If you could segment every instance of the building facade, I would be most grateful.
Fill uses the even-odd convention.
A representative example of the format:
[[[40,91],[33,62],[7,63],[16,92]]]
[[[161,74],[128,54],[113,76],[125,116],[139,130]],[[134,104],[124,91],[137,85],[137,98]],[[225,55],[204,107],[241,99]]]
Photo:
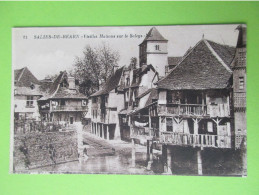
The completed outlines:
[[[102,89],[96,92],[90,96],[91,100],[91,113],[92,117],[91,122],[91,132],[96,135],[102,138],[109,140],[117,139],[121,139],[119,123],[119,117],[118,115],[119,111],[123,109],[124,105],[124,97],[123,88],[121,87],[122,83],[122,78],[124,67],[121,67],[115,71],[115,72],[102,87]]]
[[[65,71],[64,72],[60,72],[59,76],[55,79],[53,83],[48,86],[45,90],[46,90],[46,94],[38,100],[40,114],[43,122],[44,121],[57,122],[67,124],[72,124],[75,122],[81,122],[83,118],[87,111],[87,97],[79,92],[78,88],[75,83],[75,78],[69,77]]]
[[[41,82],[35,77],[27,67],[25,67],[21,69],[14,70],[14,119],[18,120],[23,119],[40,120],[40,118],[37,99],[38,100],[43,96],[43,92],[40,89]]]

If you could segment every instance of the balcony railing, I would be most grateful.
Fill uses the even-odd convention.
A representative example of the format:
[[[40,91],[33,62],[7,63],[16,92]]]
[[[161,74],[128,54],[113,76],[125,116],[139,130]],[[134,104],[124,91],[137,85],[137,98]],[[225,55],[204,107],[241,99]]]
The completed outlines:
[[[160,136],[160,142],[164,144],[174,145],[183,146],[203,147],[218,148],[231,148],[231,136],[212,135],[200,134],[186,134],[182,133],[166,132],[162,132]]]
[[[207,107],[206,105],[194,104],[169,104],[167,105],[159,105],[158,110],[159,108],[158,112],[161,113],[165,112],[166,113],[176,115],[189,115],[202,116],[207,115]]]
[[[184,116],[201,116],[220,117],[226,117],[230,116],[230,112],[228,104],[220,104],[210,105],[192,104],[160,104],[158,107],[158,113],[163,114],[181,115]]]
[[[86,110],[86,106],[74,106],[68,105],[70,106],[63,105],[61,106],[52,106],[52,110],[55,111],[84,111]]]

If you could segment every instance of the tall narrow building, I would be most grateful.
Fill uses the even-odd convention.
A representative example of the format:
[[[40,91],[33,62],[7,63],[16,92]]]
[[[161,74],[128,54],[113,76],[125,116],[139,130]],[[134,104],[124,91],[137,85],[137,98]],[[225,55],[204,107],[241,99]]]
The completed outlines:
[[[234,123],[236,136],[237,135],[245,135],[246,133],[246,26],[244,25],[239,25],[236,30],[239,30],[239,34],[236,49],[235,59],[234,59],[232,64],[233,74],[233,83],[234,115]],[[237,136],[236,143],[236,147],[239,148],[242,140],[242,136],[240,138],[240,140]]]
[[[168,55],[167,46],[168,40],[165,39],[155,27],[152,27],[143,41],[139,46],[139,59],[140,67],[143,65],[147,64],[148,65],[152,64],[153,66],[159,74],[159,77],[164,77],[165,75],[165,68],[168,64]]]

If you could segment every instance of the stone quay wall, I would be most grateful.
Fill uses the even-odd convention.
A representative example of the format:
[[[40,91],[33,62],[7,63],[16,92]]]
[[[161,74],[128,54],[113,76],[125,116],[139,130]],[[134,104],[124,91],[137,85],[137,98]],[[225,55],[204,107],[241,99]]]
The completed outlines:
[[[65,131],[61,132],[58,131],[54,132],[31,132],[23,134],[14,135],[13,146],[14,147],[13,154],[13,172],[20,172],[35,168],[62,163],[78,160],[78,140],[76,131]]]

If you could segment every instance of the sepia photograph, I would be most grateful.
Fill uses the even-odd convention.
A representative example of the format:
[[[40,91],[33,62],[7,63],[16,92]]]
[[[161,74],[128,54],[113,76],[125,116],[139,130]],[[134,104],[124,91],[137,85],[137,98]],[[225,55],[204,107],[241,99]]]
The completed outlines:
[[[78,27],[28,27],[12,29],[12,95],[10,141],[10,173],[17,174],[100,174],[155,175],[230,176],[247,177],[246,74],[246,34],[247,26],[242,24],[212,25],[140,26]]]

